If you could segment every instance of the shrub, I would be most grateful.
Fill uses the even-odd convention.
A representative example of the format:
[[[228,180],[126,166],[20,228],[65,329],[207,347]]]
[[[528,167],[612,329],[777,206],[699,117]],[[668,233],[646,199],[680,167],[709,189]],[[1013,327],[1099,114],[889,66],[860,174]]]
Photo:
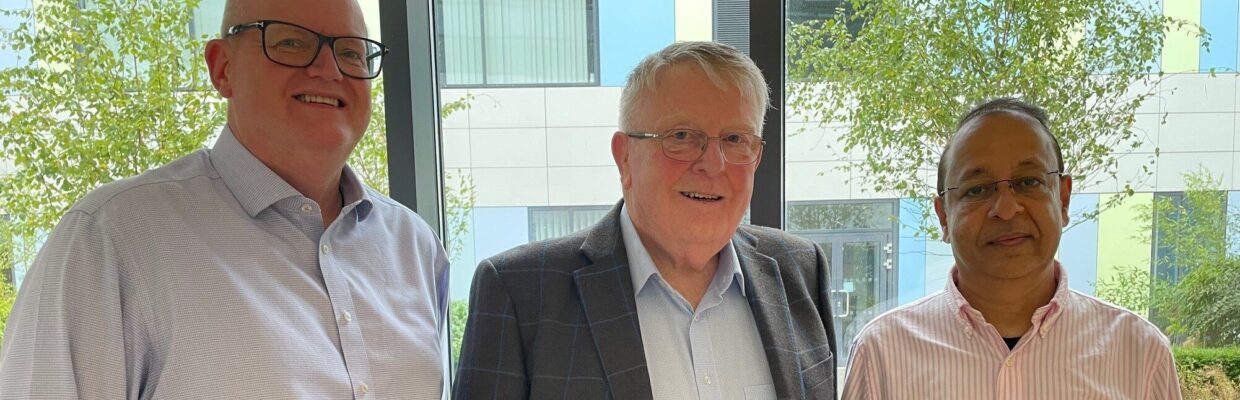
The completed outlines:
[[[1198,371],[1213,366],[1219,369],[1233,380],[1240,380],[1240,347],[1216,348],[1200,348],[1178,347],[1173,350],[1178,369],[1182,375],[1189,375],[1189,371]]]

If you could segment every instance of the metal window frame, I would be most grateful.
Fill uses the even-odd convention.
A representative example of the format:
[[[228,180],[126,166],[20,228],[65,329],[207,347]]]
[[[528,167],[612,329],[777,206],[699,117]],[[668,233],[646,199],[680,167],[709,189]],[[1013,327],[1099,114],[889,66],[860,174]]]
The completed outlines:
[[[762,129],[766,144],[763,150],[763,161],[759,163],[755,176],[753,193],[750,208],[752,224],[781,229],[785,227],[785,131],[784,127],[785,111],[785,30],[784,19],[786,4],[783,0],[759,3],[751,0],[749,20],[750,32],[750,56],[761,71],[771,89],[770,104]]]
[[[439,91],[436,50],[433,0],[414,1],[394,0],[379,0],[381,36],[392,51],[385,60],[384,73],[385,85],[384,89],[390,194],[392,198],[419,214],[427,222],[440,238],[446,238],[441,147]]]

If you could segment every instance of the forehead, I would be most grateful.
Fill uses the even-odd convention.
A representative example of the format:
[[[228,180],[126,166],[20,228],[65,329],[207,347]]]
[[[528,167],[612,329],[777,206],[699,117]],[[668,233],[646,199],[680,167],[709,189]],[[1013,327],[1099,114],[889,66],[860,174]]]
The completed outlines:
[[[237,23],[242,23],[258,20],[277,20],[297,24],[330,36],[348,35],[353,36],[367,36],[367,31],[364,16],[357,2],[353,0],[239,0],[236,5]]]
[[[1057,163],[1052,141],[1035,119],[1021,114],[1001,111],[982,116],[963,126],[953,138],[946,158],[947,176],[958,178],[974,174],[989,175],[999,174],[1025,168],[1046,168],[1053,169]]]
[[[756,132],[760,127],[760,119],[754,96],[744,96],[739,87],[721,75],[723,87],[710,79],[705,72],[696,62],[683,61],[664,68],[657,73],[654,84],[640,92],[638,103],[639,116],[649,124],[662,125],[702,124],[719,125],[726,129],[742,129]],[[705,130],[711,126],[690,126]]]

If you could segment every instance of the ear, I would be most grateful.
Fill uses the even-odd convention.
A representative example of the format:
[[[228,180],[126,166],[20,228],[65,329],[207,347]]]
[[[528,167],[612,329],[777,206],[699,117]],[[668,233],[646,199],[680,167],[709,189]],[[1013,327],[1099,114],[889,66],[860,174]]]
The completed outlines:
[[[232,49],[229,43],[224,39],[213,39],[207,42],[204,52],[204,57],[209,71],[209,75],[213,85],[221,96],[225,98],[230,98],[233,93],[231,82],[229,78],[229,69],[232,55]]]
[[[1069,215],[1072,186],[1072,177],[1069,175],[1064,175],[1061,179],[1060,196],[1061,203],[1062,223],[1063,227],[1067,226],[1070,218]]]
[[[622,189],[627,190],[631,185],[632,180],[631,173],[627,163],[628,159],[628,153],[630,141],[628,137],[624,132],[616,131],[613,135],[611,142],[611,148],[613,159],[619,170],[621,179]]]
[[[945,209],[944,200],[942,196],[936,196],[933,201],[934,208],[941,228],[942,237],[942,241],[946,243],[950,243],[950,237],[949,226]]]

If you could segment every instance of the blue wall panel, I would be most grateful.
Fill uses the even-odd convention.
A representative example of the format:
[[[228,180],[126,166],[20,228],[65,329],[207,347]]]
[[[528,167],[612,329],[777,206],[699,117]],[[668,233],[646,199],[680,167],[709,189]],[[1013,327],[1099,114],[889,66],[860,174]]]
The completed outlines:
[[[642,58],[675,41],[675,19],[674,2],[663,0],[599,0],[599,34],[600,82],[602,86],[623,86],[627,75]]]
[[[1080,292],[1092,295],[1096,292],[1094,286],[1097,276],[1097,267],[1099,239],[1097,220],[1080,221],[1080,223],[1064,231],[1060,243],[1058,258],[1061,264],[1068,274],[1069,287]],[[1086,212],[1092,212],[1097,210],[1100,195],[1094,194],[1072,195],[1070,207],[1070,215],[1076,216]]]
[[[900,234],[898,245],[899,254],[897,259],[898,275],[898,304],[903,305],[922,297],[926,294],[925,286],[926,248],[926,241],[924,237],[916,237],[917,228],[921,226],[922,216],[922,211],[926,206],[926,200],[906,199],[901,199],[899,205],[899,212]]]
[[[471,230],[472,241],[467,241],[465,251],[472,249],[473,260],[466,261],[467,256],[453,266],[450,276],[450,298],[455,299],[467,299],[477,263],[485,259],[529,241],[528,209],[524,207],[482,207],[473,209],[473,222]]]
[[[1201,0],[1201,24],[1211,36],[1209,51],[1203,49],[1200,53],[1200,71],[1207,71],[1212,68],[1218,71],[1237,71],[1237,46],[1238,34],[1237,27],[1240,16],[1240,2],[1233,0]]]

